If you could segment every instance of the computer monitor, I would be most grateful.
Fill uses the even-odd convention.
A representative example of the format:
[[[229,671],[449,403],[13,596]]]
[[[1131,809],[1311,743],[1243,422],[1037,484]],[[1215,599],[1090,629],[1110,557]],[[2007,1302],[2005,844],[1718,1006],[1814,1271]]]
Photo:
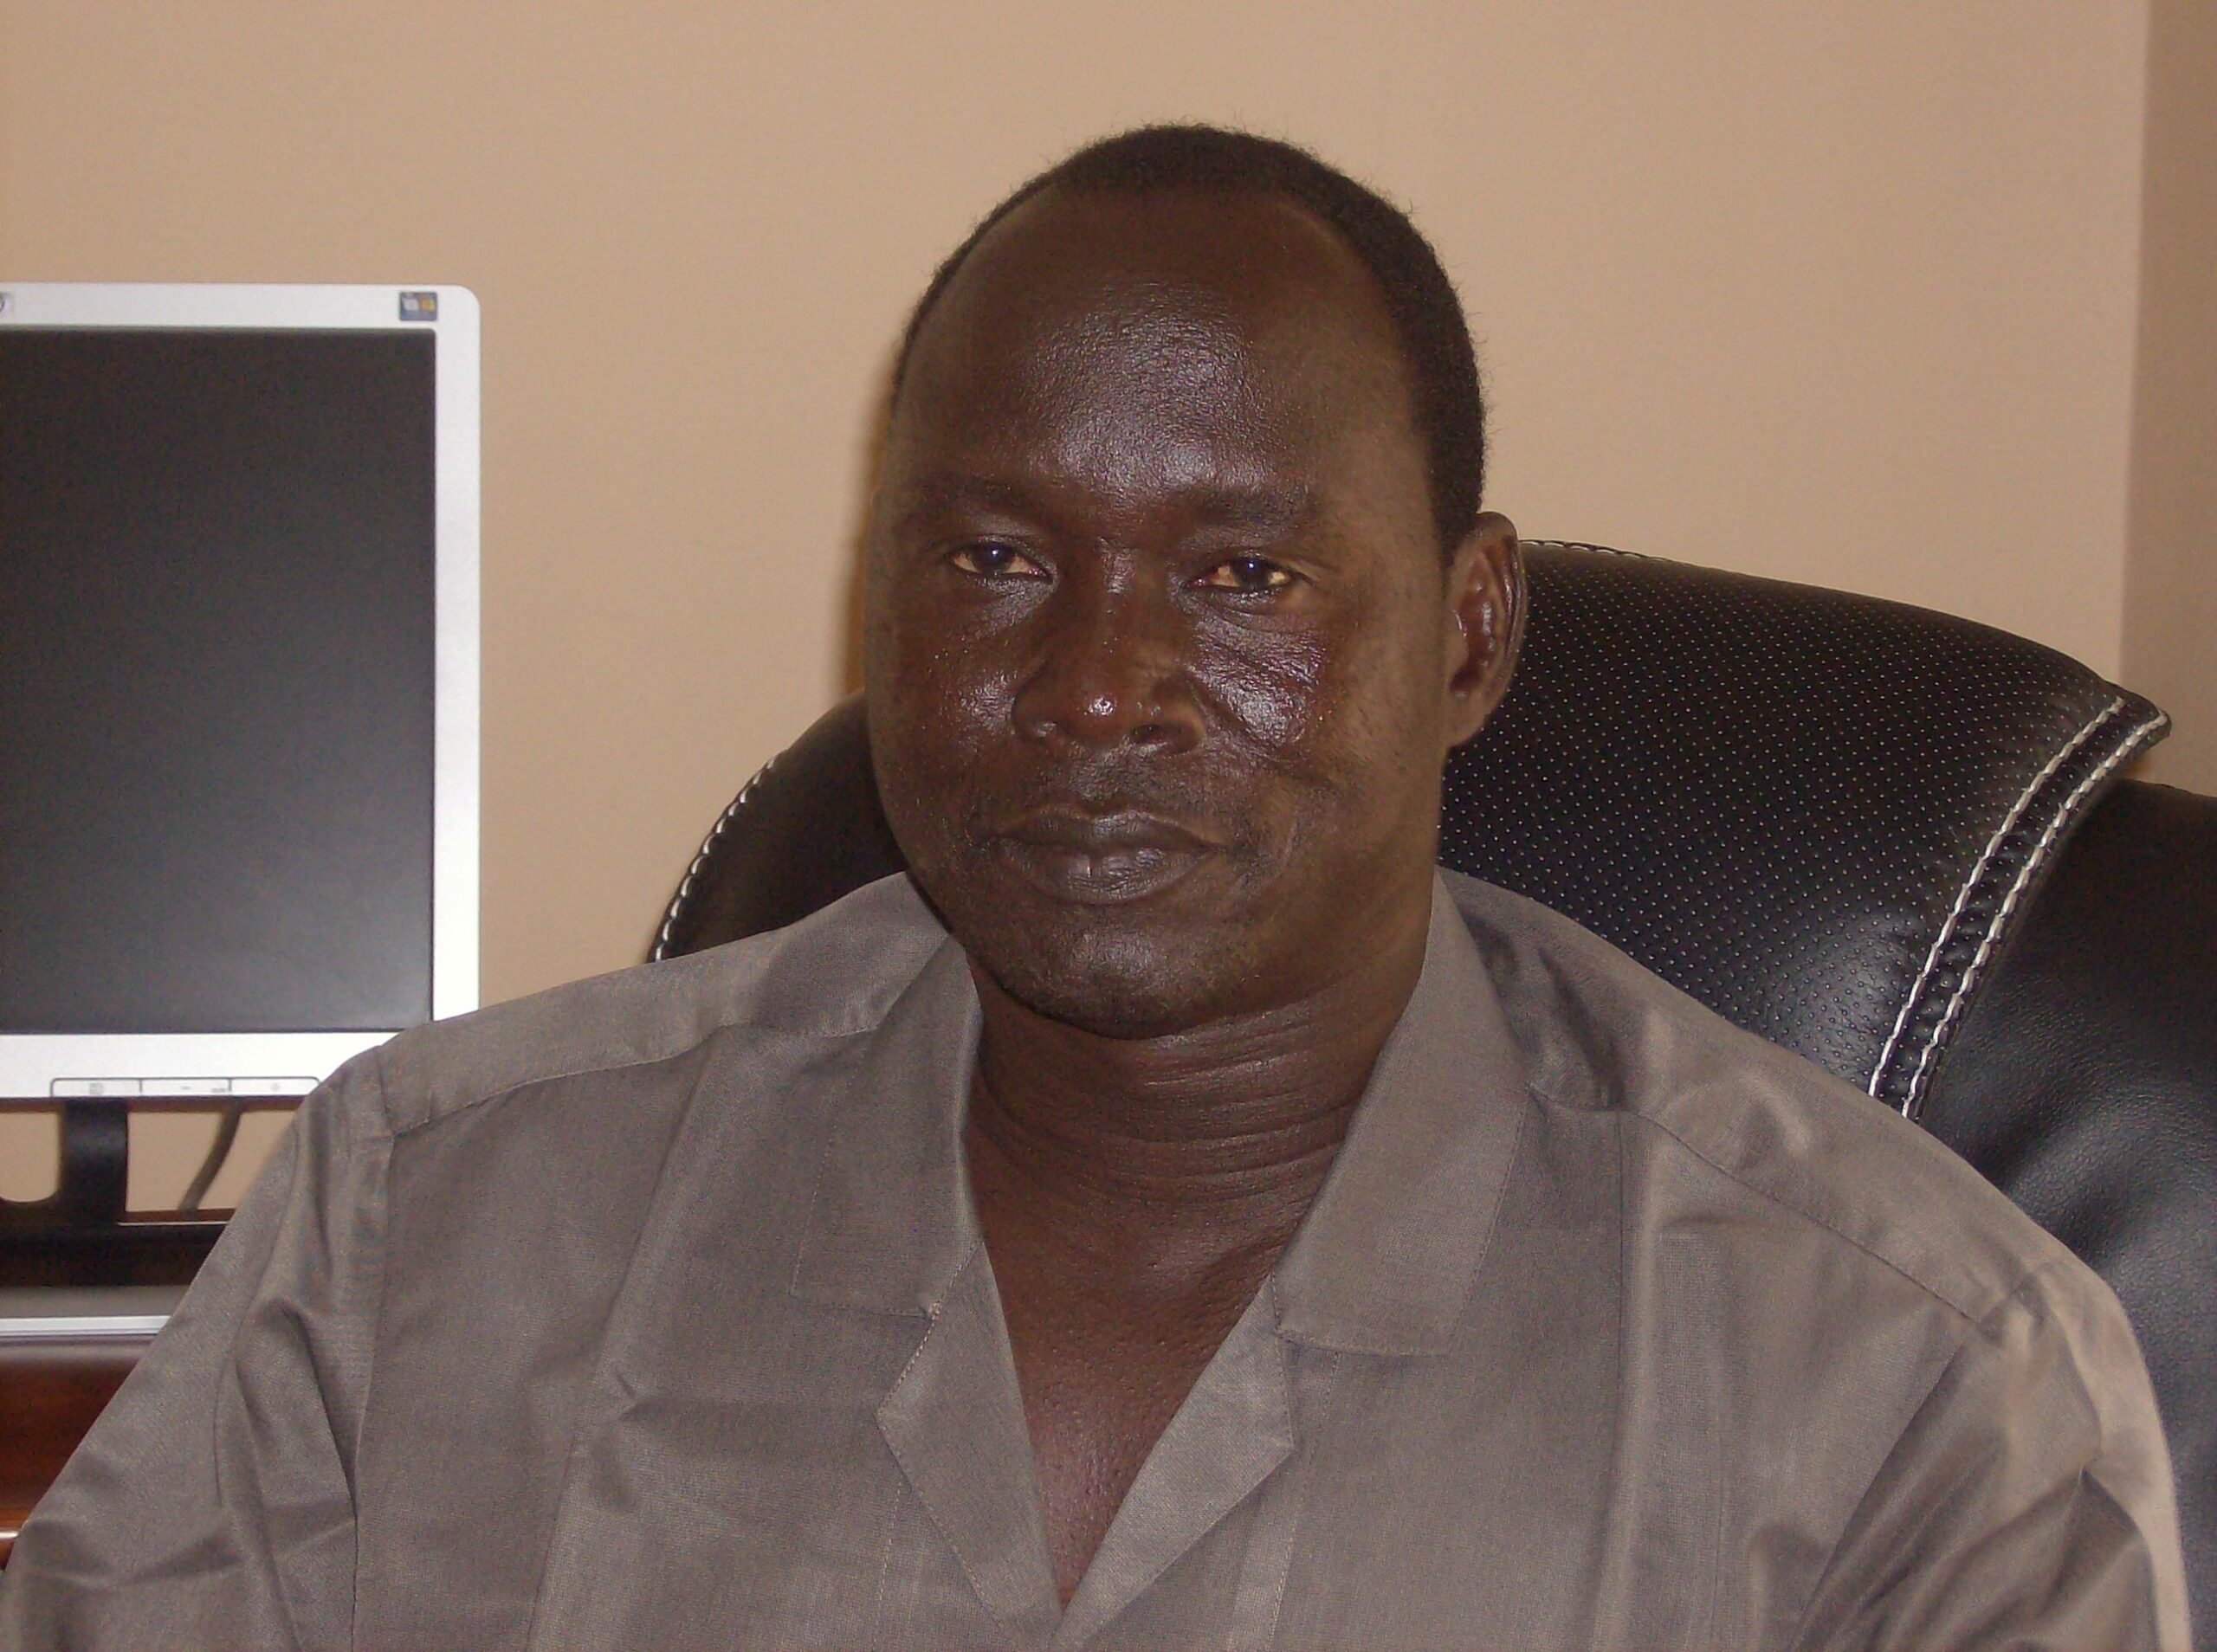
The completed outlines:
[[[0,284],[0,1097],[266,1096],[306,1092],[346,1059],[410,1024],[475,1007],[477,992],[479,667],[479,316],[462,287]]]

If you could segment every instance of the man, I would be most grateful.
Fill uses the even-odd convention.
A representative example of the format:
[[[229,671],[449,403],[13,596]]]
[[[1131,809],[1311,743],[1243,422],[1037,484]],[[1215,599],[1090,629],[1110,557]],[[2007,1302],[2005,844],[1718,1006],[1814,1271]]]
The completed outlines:
[[[1480,404],[1460,309],[1429,249],[1393,210],[1300,152],[1239,135],[1173,128],[1083,151],[994,214],[925,294],[899,370],[869,554],[868,706],[884,803],[913,869],[787,931],[402,1036],[315,1098],[174,1323],[24,1533],[0,1611],[10,1646],[2184,1647],[2183,1595],[2165,1455],[2130,1330],[2094,1278],[1929,1139],[1788,1055],[1726,1026],[1564,920],[1432,868],[1440,765],[1504,691],[1522,608],[1511,526],[1478,510]]]

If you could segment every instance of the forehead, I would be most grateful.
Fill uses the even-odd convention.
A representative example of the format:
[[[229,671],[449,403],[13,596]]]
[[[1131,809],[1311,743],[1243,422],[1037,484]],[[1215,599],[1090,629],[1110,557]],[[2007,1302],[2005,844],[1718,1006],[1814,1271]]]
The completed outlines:
[[[1354,435],[1415,445],[1403,351],[1373,277],[1334,230],[1300,205],[1280,197],[1182,190],[1078,192],[1049,190],[1018,208],[979,241],[941,295],[915,339],[895,415],[889,459],[919,448],[1019,447],[1052,462],[1050,448],[1080,463],[1088,447],[1144,432],[1152,444],[1240,449],[1255,460],[1300,461]]]

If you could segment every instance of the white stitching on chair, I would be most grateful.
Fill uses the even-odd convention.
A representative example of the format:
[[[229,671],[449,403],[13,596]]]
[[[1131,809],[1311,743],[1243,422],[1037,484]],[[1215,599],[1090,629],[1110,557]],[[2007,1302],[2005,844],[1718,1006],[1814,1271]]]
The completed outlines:
[[[1660,561],[1665,559],[1645,553],[1632,552],[1588,542],[1553,539],[1520,539],[1517,544],[1523,548],[1559,549],[1592,552],[1626,560]]]
[[[2122,763],[2133,755],[2167,720],[2159,711],[2137,726],[2110,756],[2080,782],[2051,819],[2019,872],[1920,1055],[1904,1100],[1903,1111],[1911,1116],[1920,1101],[1932,1058],[1944,1043],[1951,1024],[1959,1013],[2033,874],[2045,861],[2058,834],[2076,814],[2084,797]],[[2122,709],[2121,700],[2111,709]]]
[[[774,755],[747,781],[705,837],[670,903],[650,956],[650,962],[665,959],[675,925],[714,847],[736,816],[747,807],[763,782],[775,768],[779,758]]]
[[[1893,1028],[1866,1082],[1865,1090],[1874,1097],[1916,1006],[1963,917],[1967,902],[2006,839],[2039,791],[2060,766],[2125,704],[2119,697],[2096,715],[2032,778],[1997,827],[1959,889],[1949,915],[1939,930],[1922,968],[1899,1011]]]

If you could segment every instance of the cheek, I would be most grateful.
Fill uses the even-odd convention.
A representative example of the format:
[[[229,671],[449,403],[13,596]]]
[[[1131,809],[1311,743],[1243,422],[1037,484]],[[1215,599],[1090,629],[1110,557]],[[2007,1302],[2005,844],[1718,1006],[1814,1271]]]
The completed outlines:
[[[1263,634],[1216,639],[1199,650],[1194,679],[1222,722],[1254,756],[1281,768],[1305,774],[1335,791],[1374,784],[1380,767],[1395,768],[1425,726],[1428,661],[1408,645],[1408,628],[1386,625],[1367,613],[1326,634]]]
[[[883,721],[903,766],[931,773],[961,772],[972,754],[1005,727],[1018,675],[992,633],[963,624],[960,615],[909,612],[883,618],[874,629],[869,653],[869,687],[874,713],[882,707]]]
[[[1217,723],[1257,754],[1283,764],[1296,761],[1328,724],[1340,668],[1328,645],[1319,636],[1251,634],[1204,640],[1196,649],[1193,678],[1197,690]]]

